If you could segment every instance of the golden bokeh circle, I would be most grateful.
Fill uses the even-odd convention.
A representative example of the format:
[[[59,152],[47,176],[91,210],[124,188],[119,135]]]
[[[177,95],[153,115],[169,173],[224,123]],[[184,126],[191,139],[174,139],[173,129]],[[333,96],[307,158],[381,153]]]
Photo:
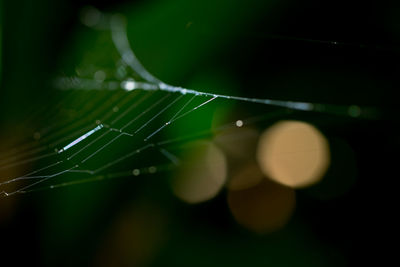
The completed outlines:
[[[216,196],[225,184],[227,176],[227,163],[224,153],[216,146],[213,143],[205,141],[198,141],[190,144],[189,150],[183,157],[183,159],[178,171],[173,177],[171,186],[175,195],[182,200],[188,203],[198,203],[206,201]]]
[[[265,234],[273,232],[283,228],[289,221],[295,208],[295,193],[294,189],[287,187],[266,179],[263,179],[263,181],[255,186],[242,190],[228,190],[228,205],[231,212],[235,219],[239,224],[252,231],[261,234]]]
[[[282,121],[273,125],[262,134],[260,138],[257,150],[257,159],[261,169],[267,177],[277,182],[290,187],[297,188],[307,187],[320,181],[328,168],[330,161],[330,155],[328,142],[321,132],[311,125],[307,123],[298,121]]]

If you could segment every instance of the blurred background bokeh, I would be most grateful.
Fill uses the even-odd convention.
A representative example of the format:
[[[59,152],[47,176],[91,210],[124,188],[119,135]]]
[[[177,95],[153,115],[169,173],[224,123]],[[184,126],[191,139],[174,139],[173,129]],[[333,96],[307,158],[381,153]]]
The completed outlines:
[[[396,238],[397,190],[396,186],[399,142],[396,92],[399,86],[400,4],[395,1],[334,2],[283,0],[217,0],[189,1],[181,0],[53,1],[5,0],[0,3],[0,146],[4,154],[21,138],[28,135],[39,142],[49,121],[33,114],[39,110],[58,110],[57,103],[68,98],[68,105],[50,119],[56,122],[76,118],[92,120],[92,112],[114,101],[113,96],[125,97],[127,106],[132,104],[136,96],[116,91],[106,93],[89,89],[72,95],[54,87],[54,78],[62,76],[90,77],[98,81],[127,78],[129,73],[120,62],[108,30],[91,28],[101,12],[123,14],[127,23],[128,37],[137,56],[150,73],[170,84],[221,94],[351,106],[348,116],[308,112],[293,112],[257,104],[231,101],[218,102],[203,111],[191,114],[190,119],[165,130],[161,138],[168,139],[208,130],[209,134],[181,144],[173,150],[180,167],[158,173],[159,157],[147,152],[125,166],[134,170],[127,177],[63,187],[0,199],[1,264],[51,266],[359,266],[367,261],[383,265],[393,259],[395,248],[388,240]],[[0,169],[1,177],[17,177],[40,166],[32,162],[20,168]],[[131,144],[125,143],[110,149],[110,153],[92,164],[107,164],[118,151]],[[374,108],[377,112],[369,118],[361,116],[358,106]],[[235,127],[214,130],[232,120]],[[251,123],[247,118],[263,117]],[[170,118],[173,112],[163,118]]]

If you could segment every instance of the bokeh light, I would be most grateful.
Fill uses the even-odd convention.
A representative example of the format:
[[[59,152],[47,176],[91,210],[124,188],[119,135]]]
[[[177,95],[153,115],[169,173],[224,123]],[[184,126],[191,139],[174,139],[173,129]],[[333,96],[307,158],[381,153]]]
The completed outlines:
[[[262,180],[264,176],[258,167],[255,158],[257,144],[259,136],[259,132],[253,128],[243,127],[227,129],[219,133],[215,136],[214,141],[224,152],[228,161],[228,170],[229,174],[228,178],[227,187],[232,190],[242,190],[254,186]]]
[[[240,168],[231,175],[227,184],[227,187],[231,190],[243,190],[254,186],[261,182],[264,178],[263,174],[259,168],[256,163],[250,163]]]
[[[101,18],[102,14],[95,8],[91,6],[87,6],[81,10],[80,18],[82,23],[87,26],[90,27],[92,27],[98,24]]]
[[[244,127],[234,128],[225,130],[219,133],[215,136],[214,141],[226,154],[230,158],[241,161],[245,160],[246,161],[253,158],[256,152],[256,148],[259,136],[259,132],[255,129]]]
[[[227,164],[225,156],[220,149],[210,142],[204,141],[196,141],[187,146],[188,152],[183,157],[185,160],[180,167],[178,171],[174,176],[172,180],[172,188],[175,195],[182,200],[189,203],[197,203],[209,200],[210,199],[217,195],[225,183],[227,175]]]
[[[244,190],[230,190],[228,194],[228,204],[231,212],[238,223],[250,230],[260,234],[264,234],[279,230],[285,226],[290,219],[295,207],[295,190],[266,179],[264,179],[255,186],[254,186]]]
[[[3,198],[6,192],[12,192],[16,191],[20,187],[24,185],[24,181],[9,182],[11,177],[20,177],[27,173],[31,172],[32,164],[28,163],[23,166],[18,165],[13,163],[15,156],[12,154],[6,156],[3,154],[0,160],[1,167],[0,168],[0,186],[1,184],[0,193],[0,224],[12,219],[15,213],[18,209],[20,198],[8,197]],[[5,138],[0,138],[0,147],[8,145]],[[21,130],[30,130],[29,125],[25,125],[26,128],[21,128]],[[17,133],[12,133],[14,138],[20,137]],[[11,134],[5,131],[1,134]]]
[[[322,134],[314,127],[308,123],[297,121],[282,121],[277,123],[265,131],[260,138],[257,153],[257,159],[261,169],[266,176],[277,182],[290,187],[297,188],[307,187],[320,181],[329,166],[330,158],[329,146],[328,142]]]
[[[114,220],[99,246],[99,248],[94,258],[93,266],[147,266],[159,249],[166,238],[166,218],[163,213],[158,207],[155,207],[150,204],[145,204],[126,209],[118,216]]]

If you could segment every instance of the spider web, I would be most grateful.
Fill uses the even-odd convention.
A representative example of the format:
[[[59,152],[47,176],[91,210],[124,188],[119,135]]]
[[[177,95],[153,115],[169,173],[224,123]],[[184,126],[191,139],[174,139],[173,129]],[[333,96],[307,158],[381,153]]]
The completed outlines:
[[[51,107],[43,107],[26,120],[38,118],[48,126],[35,132],[21,144],[3,151],[0,157],[0,188],[1,196],[7,196],[120,177],[128,177],[169,171],[179,166],[182,160],[178,155],[182,145],[188,141],[209,136],[229,128],[241,127],[261,121],[276,118],[288,112],[314,112],[349,117],[370,118],[375,115],[373,110],[354,105],[348,106],[341,106],[316,103],[274,100],[218,94],[170,85],[153,76],[139,61],[130,46],[123,16],[103,14],[91,8],[88,13],[89,17],[97,17],[96,24],[89,20],[85,24],[97,30],[106,31],[111,37],[112,42],[120,58],[119,63],[124,73],[119,79],[105,80],[101,71],[96,72],[94,80],[82,75],[58,78],[54,86],[62,90],[61,100]],[[197,127],[193,121],[199,118],[206,118],[210,122],[218,107],[222,107],[228,102],[234,102],[240,105],[263,105],[262,114],[245,118],[236,118],[230,122],[223,123],[214,127]],[[20,175],[14,175],[13,169],[26,170],[32,169]],[[166,138],[164,132],[168,130],[173,132],[174,138]],[[184,131],[174,131],[176,125],[183,125]],[[82,101],[70,101],[75,99],[82,99]],[[91,101],[81,102],[89,98]]]

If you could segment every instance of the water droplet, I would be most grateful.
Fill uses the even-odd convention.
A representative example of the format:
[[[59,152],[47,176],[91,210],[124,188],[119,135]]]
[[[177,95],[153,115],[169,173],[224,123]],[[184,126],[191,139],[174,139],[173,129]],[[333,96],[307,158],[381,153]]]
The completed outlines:
[[[37,140],[41,138],[41,134],[39,132],[35,132],[33,136],[34,139]]]
[[[104,71],[100,70],[99,70],[97,71],[96,71],[94,75],[94,79],[98,82],[102,82],[104,81],[106,77],[106,73]]]
[[[154,173],[158,170],[157,169],[155,166],[151,166],[151,168],[150,166],[148,170],[149,172],[150,173]]]
[[[357,105],[353,105],[349,107],[348,110],[348,114],[353,117],[357,117],[360,116],[361,112],[360,106],[359,108]]]

